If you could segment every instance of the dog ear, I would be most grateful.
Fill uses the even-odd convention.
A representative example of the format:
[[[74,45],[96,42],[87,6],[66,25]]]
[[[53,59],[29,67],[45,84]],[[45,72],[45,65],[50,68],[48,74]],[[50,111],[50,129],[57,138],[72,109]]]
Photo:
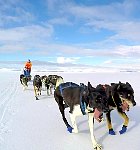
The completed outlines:
[[[117,86],[117,90],[119,90],[122,84],[121,81],[119,81],[119,85]]]
[[[130,85],[129,86],[131,85],[127,82],[126,81],[126,85]]]
[[[115,89],[119,90],[121,86],[120,84],[111,83],[111,85],[114,91],[114,89]]]
[[[91,91],[92,91],[93,88],[90,82],[88,80],[88,90]]]
[[[92,89],[92,86],[90,82],[88,80],[88,87],[91,87]]]
[[[111,86],[115,85],[115,83],[111,83]]]

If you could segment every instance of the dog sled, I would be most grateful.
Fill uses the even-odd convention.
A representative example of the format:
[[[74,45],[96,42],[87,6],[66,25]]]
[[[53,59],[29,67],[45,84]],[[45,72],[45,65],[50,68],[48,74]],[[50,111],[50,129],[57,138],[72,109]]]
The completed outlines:
[[[30,70],[29,70],[25,68],[24,69],[24,76],[29,80],[27,81],[31,81],[31,79]]]

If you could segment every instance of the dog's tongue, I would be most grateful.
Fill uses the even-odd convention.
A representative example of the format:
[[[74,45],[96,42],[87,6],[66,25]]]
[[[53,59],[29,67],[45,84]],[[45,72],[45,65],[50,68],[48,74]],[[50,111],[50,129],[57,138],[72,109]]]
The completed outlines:
[[[121,109],[122,107],[123,112],[128,111],[129,107],[129,106],[125,100],[122,104]]]
[[[102,115],[102,111],[101,113],[97,108],[95,108],[94,113],[94,118],[99,122],[101,122],[101,118],[99,117]]]

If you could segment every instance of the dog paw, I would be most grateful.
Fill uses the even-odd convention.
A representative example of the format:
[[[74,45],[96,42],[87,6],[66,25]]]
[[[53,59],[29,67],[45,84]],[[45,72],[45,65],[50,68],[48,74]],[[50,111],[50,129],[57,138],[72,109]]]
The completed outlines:
[[[97,144],[94,146],[94,150],[102,150],[102,146],[99,144]]]
[[[73,129],[70,125],[68,128],[67,126],[67,132],[68,130],[71,134]]]
[[[36,100],[39,100],[38,96],[37,98],[36,96]]]
[[[120,134],[124,134],[127,130],[127,126],[124,126],[123,124],[122,130],[119,131]]]
[[[115,131],[113,129],[109,129],[109,134],[112,135],[116,135]]]

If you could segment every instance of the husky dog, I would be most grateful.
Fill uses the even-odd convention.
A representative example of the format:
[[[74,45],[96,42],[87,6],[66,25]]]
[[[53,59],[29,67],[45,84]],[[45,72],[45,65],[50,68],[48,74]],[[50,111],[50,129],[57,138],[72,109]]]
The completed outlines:
[[[39,100],[38,96],[41,95],[42,82],[41,81],[40,75],[35,75],[33,81],[34,91],[36,100]]]
[[[28,86],[28,84],[27,84],[29,80],[28,79],[24,74],[21,74],[20,77],[20,81],[23,86],[24,91]]]

